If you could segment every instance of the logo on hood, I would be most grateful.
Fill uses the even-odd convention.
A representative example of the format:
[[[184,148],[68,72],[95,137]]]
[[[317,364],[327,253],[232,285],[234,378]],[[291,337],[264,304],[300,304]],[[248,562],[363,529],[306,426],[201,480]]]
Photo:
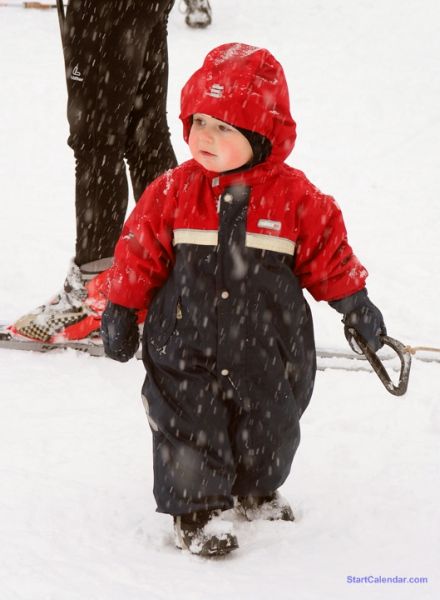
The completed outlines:
[[[214,98],[223,98],[224,86],[220,84],[213,84],[207,94],[208,95]]]

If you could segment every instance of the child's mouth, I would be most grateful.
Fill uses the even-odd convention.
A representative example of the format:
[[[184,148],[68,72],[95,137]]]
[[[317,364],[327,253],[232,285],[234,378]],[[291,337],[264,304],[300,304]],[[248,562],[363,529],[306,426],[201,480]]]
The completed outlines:
[[[202,156],[209,157],[215,157],[216,155],[210,152],[205,150],[201,150],[200,153]]]

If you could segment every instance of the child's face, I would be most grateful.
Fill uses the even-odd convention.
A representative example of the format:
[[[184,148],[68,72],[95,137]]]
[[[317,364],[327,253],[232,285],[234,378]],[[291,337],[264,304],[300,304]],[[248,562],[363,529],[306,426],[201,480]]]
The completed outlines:
[[[244,135],[232,126],[208,115],[197,113],[193,117],[193,123],[190,131],[189,140],[189,147],[193,158],[205,168],[210,171],[217,172],[224,172],[239,168],[250,161],[253,155],[251,145]]]

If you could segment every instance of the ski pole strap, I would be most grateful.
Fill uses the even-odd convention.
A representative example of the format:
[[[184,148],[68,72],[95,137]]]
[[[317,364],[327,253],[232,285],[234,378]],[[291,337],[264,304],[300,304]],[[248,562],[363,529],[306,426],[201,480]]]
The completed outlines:
[[[353,337],[388,392],[394,395],[399,396],[404,395],[407,390],[411,365],[411,354],[407,351],[407,347],[399,341],[387,336],[381,336],[382,342],[394,350],[401,361],[401,366],[398,384],[396,385],[392,382],[383,364],[377,355],[370,349],[365,341],[355,329],[349,327],[349,332]]]

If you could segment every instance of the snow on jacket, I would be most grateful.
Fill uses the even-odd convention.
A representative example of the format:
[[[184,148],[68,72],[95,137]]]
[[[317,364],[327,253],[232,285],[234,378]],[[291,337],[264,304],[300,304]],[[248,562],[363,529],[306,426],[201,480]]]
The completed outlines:
[[[241,44],[228,44],[211,51],[200,69],[190,79],[182,90],[181,111],[185,139],[188,139],[192,113],[204,113],[239,127],[257,131],[272,142],[272,153],[266,161],[242,172],[220,174],[208,172],[193,159],[164,174],[148,187],[127,222],[117,245],[109,300],[133,308],[148,308],[144,348],[149,363],[153,365],[159,353],[170,344],[176,344],[170,356],[186,365],[197,363],[198,357],[213,357],[213,367],[219,375],[230,373],[244,398],[267,369],[288,380],[301,412],[307,404],[313,385],[315,357],[311,315],[302,292],[304,287],[318,300],[336,300],[355,293],[365,286],[366,271],[355,256],[348,242],[341,212],[334,200],[313,186],[304,174],[283,162],[293,148],[295,137],[295,124],[290,114],[287,85],[282,68],[268,51]]]

